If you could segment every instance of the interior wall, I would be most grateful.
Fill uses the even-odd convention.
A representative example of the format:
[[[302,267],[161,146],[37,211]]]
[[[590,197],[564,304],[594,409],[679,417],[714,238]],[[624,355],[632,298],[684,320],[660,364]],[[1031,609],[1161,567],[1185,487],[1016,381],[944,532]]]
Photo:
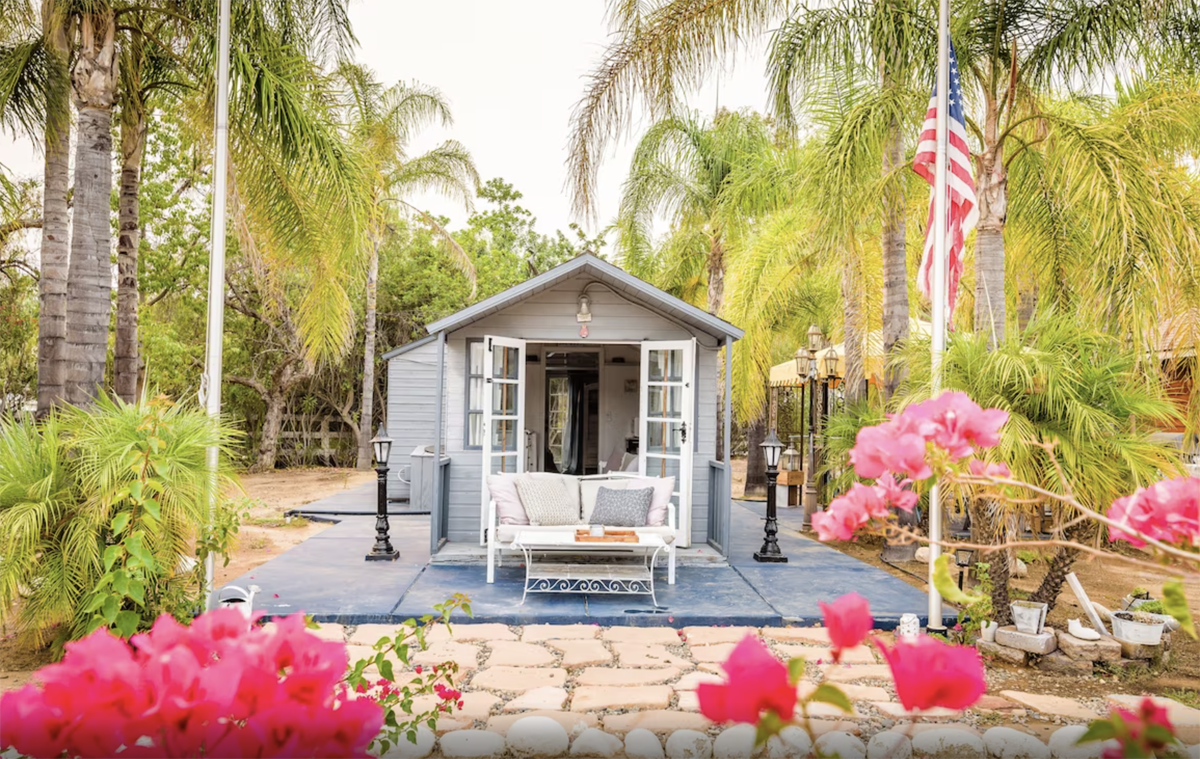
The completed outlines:
[[[624,449],[626,438],[637,435],[636,422],[639,409],[640,355],[640,346],[606,345],[601,370],[601,393],[599,451],[601,461],[606,463],[616,447]],[[632,390],[626,390],[627,382],[632,382]]]

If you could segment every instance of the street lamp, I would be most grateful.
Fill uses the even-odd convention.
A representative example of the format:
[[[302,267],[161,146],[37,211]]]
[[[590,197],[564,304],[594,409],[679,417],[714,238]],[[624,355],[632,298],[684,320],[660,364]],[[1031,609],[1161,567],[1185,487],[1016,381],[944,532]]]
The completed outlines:
[[[387,481],[388,463],[392,441],[381,424],[375,437],[370,441],[373,448],[377,474],[377,503],[376,540],[371,552],[365,556],[367,561],[395,561],[400,554],[391,546],[389,534],[390,528],[387,513]]]
[[[805,524],[811,525],[811,516],[819,507],[815,476],[817,460],[815,448],[818,417],[816,399],[818,387],[818,367],[817,352],[823,340],[823,332],[814,323],[807,331],[806,336],[807,342],[806,351],[797,351],[796,357],[798,373],[804,378],[808,394],[808,418],[807,463],[801,500],[804,508]],[[801,367],[802,353],[807,366]]]
[[[964,576],[973,563],[974,549],[963,548],[955,549],[955,561],[959,569],[958,587],[962,591],[964,584]]]
[[[776,482],[778,475],[778,468],[783,446],[773,428],[761,445],[766,463],[767,489],[767,507],[765,525],[765,536],[762,548],[752,556],[756,561],[771,563],[785,563],[789,560],[782,554],[777,541],[777,511]]]

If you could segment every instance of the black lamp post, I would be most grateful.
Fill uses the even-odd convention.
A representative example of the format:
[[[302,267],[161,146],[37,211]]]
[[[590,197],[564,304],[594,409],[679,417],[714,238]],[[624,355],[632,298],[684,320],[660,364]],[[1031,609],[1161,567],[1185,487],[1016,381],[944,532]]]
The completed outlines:
[[[823,340],[823,334],[817,325],[811,325],[807,332],[807,350],[798,350],[796,354],[797,372],[803,378],[808,392],[807,447],[807,463],[802,494],[802,502],[805,514],[804,520],[806,525],[811,524],[811,515],[820,508],[815,476],[817,461],[815,446],[818,422],[817,393],[819,376],[818,369],[817,352]]]
[[[964,576],[973,563],[974,549],[959,548],[955,550],[955,558],[956,564],[959,568],[958,586],[961,591],[964,586]]]
[[[387,481],[388,463],[392,441],[387,435],[386,431],[381,425],[376,435],[371,441],[373,447],[377,474],[377,503],[376,540],[371,552],[365,556],[367,561],[394,561],[400,556],[391,544],[389,534],[390,527],[387,514]]]
[[[766,462],[767,490],[767,508],[765,524],[765,536],[762,548],[754,554],[754,559],[759,562],[778,563],[785,563],[789,560],[782,554],[777,541],[778,528],[777,523],[776,483],[778,475],[778,468],[783,446],[773,428],[761,445]]]

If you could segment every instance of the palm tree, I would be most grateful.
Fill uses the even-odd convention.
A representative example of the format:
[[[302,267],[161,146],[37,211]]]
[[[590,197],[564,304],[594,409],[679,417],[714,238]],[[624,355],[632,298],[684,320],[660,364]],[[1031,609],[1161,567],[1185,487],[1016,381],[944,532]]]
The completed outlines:
[[[74,23],[53,0],[42,3],[39,16],[27,1],[17,0],[0,5],[4,15],[3,41],[0,45],[0,124],[32,138],[41,135],[44,155],[39,293],[38,382],[38,412],[43,414],[64,397],[65,381],[66,310],[70,226],[68,204],[70,131],[69,70]]]
[[[1047,313],[1032,321],[1024,334],[1014,334],[992,350],[989,335],[955,333],[943,360],[943,389],[964,391],[983,407],[1002,408],[1010,413],[1000,445],[988,454],[1009,465],[1015,478],[1057,493],[1071,493],[1088,507],[1102,512],[1115,498],[1179,469],[1178,450],[1149,439],[1153,431],[1178,420],[1178,412],[1164,396],[1155,378],[1139,369],[1140,356],[1117,340],[1068,314]],[[1007,539],[1010,522],[1021,512],[1004,512],[998,504],[970,493],[959,493],[972,498],[972,528],[984,542],[999,543]],[[899,407],[930,397],[928,343],[915,342],[896,358],[903,361],[910,352],[911,381],[897,397]],[[1009,572],[1007,551],[994,551],[985,557],[994,586],[992,617],[1003,624],[1009,623]],[[1052,604],[1078,553],[1064,548],[1051,560],[1051,571],[1035,595]],[[1071,514],[1058,514],[1059,526],[1071,524]]]
[[[745,224],[747,209],[734,207],[726,196],[730,177],[740,166],[760,161],[774,149],[772,129],[756,114],[722,111],[709,123],[694,113],[670,116],[652,125],[638,142],[624,186],[617,222],[616,252],[628,270],[685,299],[699,301],[699,289],[704,288],[703,306],[713,315],[720,314],[725,301],[725,272]],[[654,222],[661,214],[671,226],[668,236],[655,251],[650,240]]]
[[[452,139],[419,156],[408,156],[409,145],[421,129],[434,122],[446,127],[453,122],[448,104],[439,90],[421,85],[400,83],[384,88],[365,67],[344,63],[337,72],[346,89],[346,112],[350,138],[366,163],[365,169],[371,185],[371,218],[364,241],[369,261],[366,280],[363,383],[358,430],[357,468],[368,469],[372,461],[371,433],[374,405],[377,286],[380,247],[388,230],[390,213],[416,214],[436,231],[454,266],[468,276],[474,295],[475,269],[468,256],[450,234],[428,214],[418,210],[405,199],[416,191],[431,190],[460,199],[469,210],[479,177],[467,149]]]
[[[952,30],[968,103],[975,102],[975,118],[967,125],[981,144],[975,172],[979,216],[975,249],[975,330],[987,334],[993,345],[1004,341],[1006,320],[1005,228],[1009,209],[1008,177],[1013,158],[1039,139],[1028,134],[1033,124],[1045,121],[1044,102],[1055,87],[1080,88],[1130,70],[1137,70],[1161,41],[1159,19],[1171,17],[1171,9],[1183,4],[1170,2],[1152,12],[1139,0],[1034,0],[1015,4],[999,0],[961,0],[954,8],[955,23]]]

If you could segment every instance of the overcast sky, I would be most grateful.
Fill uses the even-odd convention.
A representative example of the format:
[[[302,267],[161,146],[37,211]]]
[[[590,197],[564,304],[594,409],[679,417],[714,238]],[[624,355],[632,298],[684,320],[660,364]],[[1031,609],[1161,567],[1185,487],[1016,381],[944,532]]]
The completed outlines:
[[[594,67],[609,39],[604,17],[605,0],[353,0],[350,13],[359,42],[358,60],[375,70],[382,81],[415,80],[440,88],[452,105],[456,123],[448,130],[429,130],[414,147],[424,150],[449,137],[459,140],[472,152],[482,178],[503,177],[525,195],[523,202],[538,218],[538,229],[546,234],[573,221],[564,185],[566,150],[571,110],[583,92],[585,75]],[[744,60],[709,83],[691,99],[692,106],[710,114],[719,99],[721,107],[763,109],[765,100],[761,60]],[[606,156],[600,175],[599,218],[602,225],[613,218],[634,140],[629,138]],[[0,164],[21,176],[40,176],[41,158],[31,143],[0,136]],[[423,198],[419,203],[459,224],[465,219],[465,211],[435,198]]]

